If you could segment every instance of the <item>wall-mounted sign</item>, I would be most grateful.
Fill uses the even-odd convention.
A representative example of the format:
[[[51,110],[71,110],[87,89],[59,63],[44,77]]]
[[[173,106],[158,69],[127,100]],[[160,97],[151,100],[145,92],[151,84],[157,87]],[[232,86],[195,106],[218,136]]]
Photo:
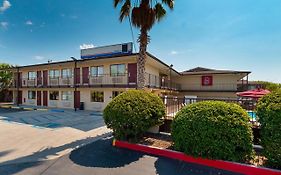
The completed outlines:
[[[209,76],[202,76],[202,86],[212,86],[213,84],[213,77],[208,75]]]

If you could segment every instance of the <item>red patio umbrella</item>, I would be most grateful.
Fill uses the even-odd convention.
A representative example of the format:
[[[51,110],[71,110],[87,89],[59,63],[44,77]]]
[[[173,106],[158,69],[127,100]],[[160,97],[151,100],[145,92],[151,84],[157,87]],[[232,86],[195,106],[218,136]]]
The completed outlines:
[[[265,95],[269,93],[270,93],[270,91],[265,89],[257,88],[259,89],[250,90],[242,92],[236,93],[238,96],[243,97],[256,98],[260,98]]]

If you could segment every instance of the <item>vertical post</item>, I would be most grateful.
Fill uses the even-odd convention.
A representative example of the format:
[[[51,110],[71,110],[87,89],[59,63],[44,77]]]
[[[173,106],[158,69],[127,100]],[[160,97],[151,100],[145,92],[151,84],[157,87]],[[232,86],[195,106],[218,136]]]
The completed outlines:
[[[169,74],[170,72],[169,79],[169,84],[170,94],[172,94],[172,83],[171,79],[172,73],[172,69],[173,65],[171,64],[169,67]]]
[[[77,94],[77,71],[76,73],[77,69],[76,71],[77,67],[77,59],[75,57],[71,57],[71,58],[74,62],[74,110],[77,111],[76,104],[76,99],[77,97],[76,98]]]
[[[17,88],[17,92],[16,105],[19,106],[19,92],[20,78],[19,67],[17,67],[17,83],[16,84]]]

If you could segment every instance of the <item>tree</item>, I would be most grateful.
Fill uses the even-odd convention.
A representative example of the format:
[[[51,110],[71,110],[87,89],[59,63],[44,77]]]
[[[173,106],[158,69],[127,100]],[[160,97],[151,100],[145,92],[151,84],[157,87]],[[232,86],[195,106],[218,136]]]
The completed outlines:
[[[6,89],[11,85],[12,81],[13,74],[12,73],[9,69],[13,67],[12,66],[8,64],[4,63],[0,63],[0,92],[4,90],[8,90]]]
[[[271,91],[275,91],[279,89],[281,89],[281,84],[271,82],[263,81],[256,81],[256,83],[260,85],[262,88],[267,89]]]
[[[155,0],[114,0],[114,7],[117,8],[118,4],[121,4],[120,14],[119,19],[121,22],[125,19],[128,18],[132,19],[132,23],[135,27],[140,29],[140,34],[138,38],[139,45],[139,54],[137,62],[137,73],[138,89],[144,89],[145,85],[145,70],[146,56],[147,46],[150,41],[150,36],[149,38],[148,32],[153,26],[156,22],[160,22],[166,14],[165,6],[172,10],[174,6],[174,0],[163,0],[159,1]]]

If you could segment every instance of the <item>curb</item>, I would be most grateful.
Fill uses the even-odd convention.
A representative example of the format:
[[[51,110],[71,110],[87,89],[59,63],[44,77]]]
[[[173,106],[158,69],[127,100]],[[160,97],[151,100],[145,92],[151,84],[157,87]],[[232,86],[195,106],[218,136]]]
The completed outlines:
[[[195,158],[191,156],[185,155],[184,153],[171,150],[163,149],[144,145],[138,144],[133,144],[126,142],[113,139],[113,146],[121,148],[124,148],[136,151],[138,151],[153,155],[160,156],[183,161],[189,163],[193,163],[211,167],[228,171],[245,174],[246,175],[281,175],[281,171],[271,169],[267,168],[263,168],[249,165],[232,162],[219,160],[214,160],[199,158]]]
[[[27,111],[36,111],[34,110],[41,111],[47,111],[50,109],[40,108],[29,108],[23,107],[13,106],[7,105],[4,105],[0,106],[0,108],[9,109],[19,109]]]

